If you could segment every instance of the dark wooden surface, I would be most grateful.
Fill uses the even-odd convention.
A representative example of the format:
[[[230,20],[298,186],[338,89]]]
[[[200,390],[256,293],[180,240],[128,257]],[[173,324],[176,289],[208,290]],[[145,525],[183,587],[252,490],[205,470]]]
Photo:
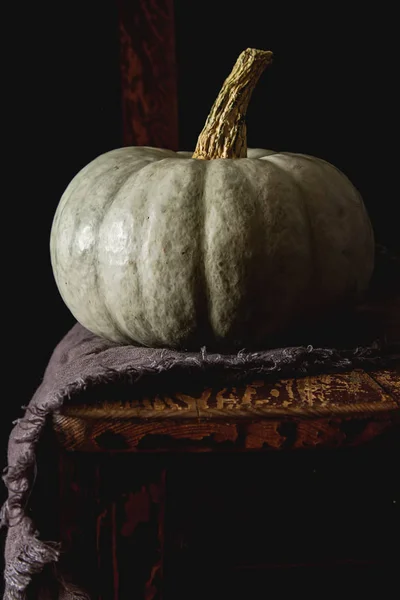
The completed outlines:
[[[288,599],[300,589],[307,590],[308,598],[321,598],[321,589],[349,600],[373,592],[378,597],[389,597],[397,576],[400,492],[398,474],[399,442],[398,436],[390,441],[375,440],[358,448],[346,448],[260,453],[240,453],[154,454],[61,452],[60,537],[64,550],[62,559],[67,579],[83,586],[95,599],[122,600],[131,598],[148,600],[225,599],[276,596]]]
[[[225,451],[275,449],[352,445],[364,443],[382,434],[400,422],[400,368],[367,373],[361,370],[332,375],[324,375],[270,382],[257,380],[241,387],[223,386],[203,389],[195,395],[191,390],[179,391],[179,382],[175,393],[160,393],[152,397],[132,397],[131,402],[109,402],[98,405],[67,406],[53,417],[54,426],[64,448],[69,450],[98,451]]]
[[[176,73],[175,34],[173,0],[117,0],[120,36],[120,64],[122,84],[123,145],[150,146],[178,150],[177,71]]]
[[[334,597],[346,598],[387,597],[396,581],[399,553],[394,549],[399,533],[399,483],[396,473],[398,469],[394,445],[384,451],[375,444],[373,448],[345,449],[261,454],[219,455],[196,455],[193,460],[184,455],[180,464],[172,469],[168,480],[167,512],[168,520],[165,560],[165,571],[168,576],[165,588],[168,598],[183,598],[193,581],[197,581],[191,599],[278,597],[288,599],[303,593],[309,598]]]
[[[148,600],[158,598],[157,594],[161,588],[164,547],[165,485],[165,465],[156,459],[151,463],[126,457],[122,461],[110,455],[104,455],[95,465],[88,454],[60,454],[60,494],[61,528],[59,533],[63,548],[61,563],[65,579],[80,586],[98,600],[113,600],[128,598],[144,598]]]

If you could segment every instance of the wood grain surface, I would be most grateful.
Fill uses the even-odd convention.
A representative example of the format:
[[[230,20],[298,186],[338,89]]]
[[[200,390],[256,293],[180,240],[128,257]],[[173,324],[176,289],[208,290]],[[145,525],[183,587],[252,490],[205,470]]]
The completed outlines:
[[[64,578],[89,593],[91,598],[98,600],[115,600],[126,597],[127,589],[132,598],[142,598],[148,600],[159,598],[163,567],[165,500],[165,468],[156,457],[150,461],[135,461],[133,456],[115,457],[103,453],[95,465],[90,454],[81,455],[61,452],[59,456],[60,492],[59,496],[60,526],[59,538],[63,548],[61,563]]]
[[[123,132],[124,146],[150,146],[178,150],[177,76],[176,69],[173,0],[117,0],[120,35],[120,56]]]
[[[54,416],[54,427],[64,448],[69,450],[98,451],[165,451],[169,450],[196,451],[297,448],[313,446],[352,445],[363,443],[381,434],[400,421],[400,368],[367,373],[361,370],[332,375],[322,375],[272,382],[256,380],[247,385],[207,388],[196,396],[178,391],[166,394],[160,392],[157,396],[136,398],[129,402],[109,402],[94,406],[65,406],[62,411]]]

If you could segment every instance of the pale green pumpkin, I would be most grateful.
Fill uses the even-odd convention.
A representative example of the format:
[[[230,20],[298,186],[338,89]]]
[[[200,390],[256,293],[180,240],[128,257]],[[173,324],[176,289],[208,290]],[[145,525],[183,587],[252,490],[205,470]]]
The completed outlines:
[[[269,337],[315,311],[320,312],[356,299],[367,287],[373,270],[374,246],[372,229],[361,196],[345,175],[325,161],[305,155],[246,149],[244,117],[253,87],[272,53],[248,50],[242,54],[224,85],[201,135],[194,155],[146,147],[131,147],[114,150],[97,158],[76,175],[63,195],[56,212],[51,233],[51,261],[56,282],[63,299],[75,318],[90,331],[116,342],[198,349],[202,345],[234,349],[268,344]]]

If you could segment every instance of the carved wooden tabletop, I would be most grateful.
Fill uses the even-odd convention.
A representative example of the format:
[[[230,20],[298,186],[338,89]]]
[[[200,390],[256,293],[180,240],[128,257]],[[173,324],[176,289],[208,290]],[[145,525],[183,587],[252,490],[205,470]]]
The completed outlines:
[[[323,446],[356,445],[370,440],[400,423],[400,368],[367,373],[361,370],[332,375],[324,375],[270,382],[256,380],[243,387],[206,388],[199,396],[180,392],[137,398],[129,402],[110,402],[95,406],[66,406],[62,413],[54,416],[54,427],[66,450],[97,451],[180,451],[247,450],[269,448],[278,449]]]

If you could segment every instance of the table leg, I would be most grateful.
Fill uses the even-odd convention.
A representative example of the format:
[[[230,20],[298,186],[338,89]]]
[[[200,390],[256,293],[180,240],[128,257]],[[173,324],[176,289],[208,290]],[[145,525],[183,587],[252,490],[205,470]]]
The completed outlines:
[[[161,600],[162,594],[165,503],[166,470],[159,456],[149,455],[95,455],[63,452],[61,462],[61,537],[65,551],[62,560],[63,571],[69,579],[85,588],[94,600],[121,600],[129,597],[138,600]]]

